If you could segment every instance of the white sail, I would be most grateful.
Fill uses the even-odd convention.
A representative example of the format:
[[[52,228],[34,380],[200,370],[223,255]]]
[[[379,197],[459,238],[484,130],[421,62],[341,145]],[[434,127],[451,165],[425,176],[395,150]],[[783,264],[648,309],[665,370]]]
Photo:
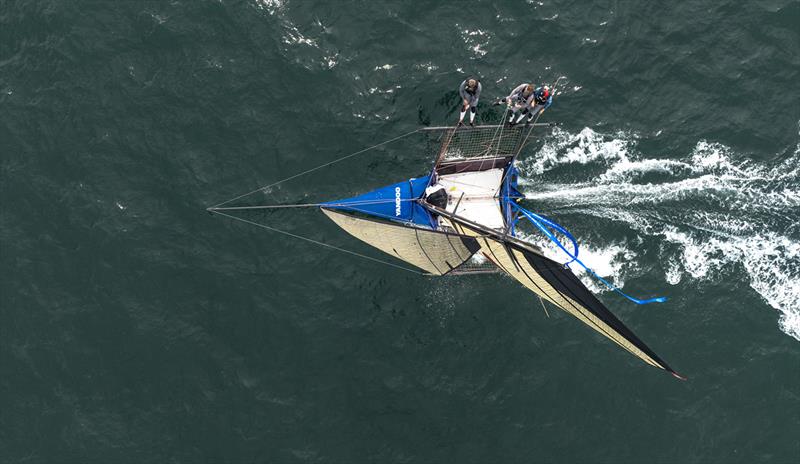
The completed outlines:
[[[443,275],[458,267],[470,258],[479,248],[475,239],[457,234],[431,230],[366,218],[322,207],[322,212],[348,233],[368,244],[432,274]]]

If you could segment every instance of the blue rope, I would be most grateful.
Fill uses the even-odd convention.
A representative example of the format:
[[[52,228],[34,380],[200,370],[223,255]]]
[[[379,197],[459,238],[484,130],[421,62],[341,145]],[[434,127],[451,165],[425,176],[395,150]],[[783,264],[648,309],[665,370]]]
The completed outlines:
[[[578,241],[574,238],[570,232],[560,225],[547,218],[532,212],[523,209],[523,214],[528,213],[534,217],[538,220],[560,232],[572,242],[574,249],[573,253],[571,255],[568,251],[567,253],[572,259],[568,262],[564,265],[567,266],[575,260],[576,262],[579,251]]]
[[[566,229],[554,222],[537,214],[531,212],[514,203],[510,203],[515,207],[532,223],[544,233],[547,237],[567,254],[572,260],[565,264],[566,268],[572,261],[576,262],[584,268],[588,273],[601,282],[610,289],[618,293],[629,300],[640,305],[656,302],[660,303],[667,301],[667,297],[658,297],[644,300],[635,298],[625,293],[617,287],[604,279],[587,266],[577,257],[578,253],[578,246],[577,242],[574,238]],[[564,247],[556,237],[545,226],[549,226],[568,237],[573,242],[574,248],[574,252],[572,253]]]

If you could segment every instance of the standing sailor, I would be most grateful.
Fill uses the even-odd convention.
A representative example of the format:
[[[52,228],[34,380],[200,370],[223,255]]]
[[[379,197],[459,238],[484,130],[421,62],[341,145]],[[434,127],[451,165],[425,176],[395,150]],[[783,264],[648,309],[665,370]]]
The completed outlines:
[[[523,83],[515,88],[508,96],[500,100],[497,104],[505,103],[511,111],[511,115],[509,118],[509,124],[513,125],[520,122],[528,112],[533,99],[534,87],[528,83]],[[516,115],[519,111],[519,116]]]
[[[536,89],[533,94],[533,98],[530,103],[531,107],[528,112],[529,114],[527,122],[531,122],[537,114],[541,114],[552,105],[553,93],[548,86],[545,85]]]
[[[482,88],[480,82],[474,78],[468,78],[462,82],[459,88],[459,94],[462,100],[462,107],[458,124],[459,125],[463,125],[464,116],[469,108],[470,113],[470,125],[473,126],[475,117],[477,110],[476,108]]]

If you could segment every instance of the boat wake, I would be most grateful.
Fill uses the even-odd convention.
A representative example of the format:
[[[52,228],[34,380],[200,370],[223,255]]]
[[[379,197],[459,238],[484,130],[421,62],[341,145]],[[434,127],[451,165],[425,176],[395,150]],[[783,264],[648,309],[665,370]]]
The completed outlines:
[[[657,258],[663,265],[664,280],[673,286],[688,278],[697,282],[718,280],[744,271],[749,285],[771,306],[780,312],[780,329],[800,342],[800,265],[800,227],[797,214],[800,209],[800,145],[773,165],[755,162],[718,143],[700,141],[685,155],[667,158],[649,157],[639,151],[640,137],[628,133],[604,134],[586,128],[577,134],[558,129],[548,136],[538,154],[519,164],[524,177],[520,181],[527,202],[533,209],[558,219],[571,214],[583,216],[582,225],[612,222],[614,227],[625,227],[630,233],[624,242],[606,242],[572,222],[565,225],[580,237],[584,261],[600,275],[622,287],[625,279],[645,273],[636,263],[648,247],[638,247],[637,242],[656,239],[660,244]],[[583,275],[584,281],[598,291],[608,290]],[[558,254],[554,246],[547,246],[552,253]],[[656,272],[651,265],[647,273]],[[536,241],[546,246],[539,236]]]

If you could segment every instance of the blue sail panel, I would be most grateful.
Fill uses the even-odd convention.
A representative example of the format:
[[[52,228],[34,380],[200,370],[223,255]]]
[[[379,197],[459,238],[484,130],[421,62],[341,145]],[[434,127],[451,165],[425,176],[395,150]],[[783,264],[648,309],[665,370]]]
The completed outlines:
[[[428,211],[419,205],[415,201],[424,195],[430,176],[420,177],[383,187],[364,194],[349,198],[322,203],[324,207],[335,209],[349,210],[400,222],[409,222],[430,227],[434,226],[433,219]]]
[[[506,172],[501,186],[500,195],[500,205],[507,224],[509,224],[509,232],[514,236],[514,212],[512,206],[525,196],[518,190],[518,171],[512,162]]]

